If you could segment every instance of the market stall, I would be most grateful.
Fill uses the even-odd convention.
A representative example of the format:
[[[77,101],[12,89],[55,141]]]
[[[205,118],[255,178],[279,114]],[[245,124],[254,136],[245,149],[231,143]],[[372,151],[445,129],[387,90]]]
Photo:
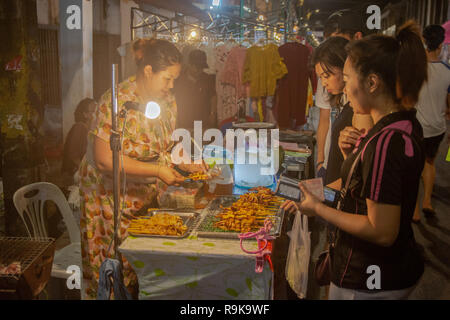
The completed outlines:
[[[169,213],[181,217],[187,228],[186,232],[176,236],[140,234],[134,225],[129,230],[130,235],[118,249],[132,265],[138,277],[139,285],[139,299],[235,299],[244,300],[271,299],[273,295],[273,268],[270,259],[272,242],[264,251],[264,240],[259,247],[256,238],[243,239],[241,249],[239,237],[245,231],[257,231],[261,225],[264,230],[266,220],[274,221],[266,237],[273,240],[280,235],[284,212],[278,208],[279,202],[270,210],[258,214],[255,209],[252,213],[252,208],[259,207],[258,203],[249,204],[249,200],[267,198],[266,204],[273,204],[270,194],[271,190],[266,189],[250,190],[240,196],[209,196],[210,203],[202,210],[189,209],[185,210],[154,210],[149,212],[150,215]],[[255,221],[251,224],[239,223],[253,216],[268,215],[260,221]],[[230,209],[245,205],[241,212]],[[233,218],[231,212],[238,212]],[[260,251],[259,255],[250,253]],[[140,219],[146,223],[146,218]],[[246,217],[241,219],[246,213]]]
[[[255,257],[244,253],[239,246],[239,241],[193,237],[177,240],[172,240],[157,238],[146,238],[128,237],[119,249],[126,259],[131,262],[138,277],[139,285],[139,299],[182,299],[191,300],[214,299],[225,299],[254,300],[271,298],[272,272],[266,263],[262,273],[255,273]],[[256,250],[256,242],[246,244],[249,250]]]
[[[131,224],[128,237],[120,246],[119,251],[129,262],[137,274],[139,285],[139,299],[236,299],[241,300],[274,299],[274,288],[286,289],[286,285],[279,285],[284,279],[285,262],[287,252],[285,231],[290,229],[290,220],[279,207],[283,199],[273,195],[276,185],[277,176],[271,176],[272,184],[268,183],[263,187],[250,188],[253,185],[239,186],[240,182],[251,170],[239,170],[238,165],[221,165],[221,175],[229,176],[230,172],[224,168],[233,168],[232,180],[233,188],[218,188],[211,180],[195,184],[191,182],[180,187],[170,187],[162,198],[162,207],[172,209],[145,209],[144,218],[137,219],[146,223],[146,218],[158,214],[168,213],[180,216],[187,230],[177,235],[140,234],[135,224]],[[240,245],[239,236],[246,232],[260,230],[268,217],[272,223],[268,237],[272,239],[268,253],[258,265],[262,270],[258,270],[257,254],[248,254],[259,250],[256,238],[243,241],[244,252]],[[239,224],[240,214],[231,215],[243,205],[242,214],[248,214],[242,220],[249,219],[254,215],[256,219],[252,225]],[[257,186],[262,182],[254,179],[253,186]],[[274,261],[267,262],[272,255],[276,257]],[[278,297],[285,297],[284,293],[278,293]],[[188,209],[180,209],[180,206],[188,206]],[[278,238],[282,239],[283,243],[277,242]],[[216,189],[210,189],[212,184]],[[206,160],[211,164],[211,159]]]
[[[95,193],[88,178],[102,172],[87,172],[82,175],[82,193],[88,198],[94,193],[95,199],[86,199],[85,218],[81,221],[90,229],[85,232],[84,277],[91,280],[86,291],[92,299],[96,293],[96,274],[105,264],[103,257],[114,257],[121,265],[125,286],[141,299],[273,299],[274,268],[270,258],[275,238],[280,237],[283,224],[284,211],[279,208],[283,200],[272,192],[277,185],[277,176],[283,167],[287,174],[288,166],[281,167],[278,133],[275,123],[257,122],[242,123],[235,110],[230,114],[236,121],[230,126],[240,132],[233,136],[217,137],[220,128],[215,128],[214,135],[216,156],[225,158],[219,174],[222,179],[217,179],[208,171],[205,177],[194,176],[200,171],[185,171],[185,182],[181,176],[190,164],[183,162],[177,166],[173,160],[174,150],[178,150],[173,134],[179,127],[174,125],[176,114],[180,115],[184,99],[176,96],[177,82],[174,87],[176,101],[167,101],[151,96],[141,99],[129,93],[138,92],[140,79],[133,78],[117,84],[117,67],[113,68],[112,93],[104,96],[100,109],[103,119],[97,118],[99,129],[95,138],[110,142],[113,178],[106,193],[100,179],[95,180]],[[228,63],[226,80],[235,85],[238,99],[245,93],[240,83],[249,83],[254,98],[259,97],[259,120],[265,121],[260,102],[275,94],[276,80],[288,72],[279,57],[277,45],[265,41],[275,59],[267,59],[258,46],[251,58],[247,57],[248,51],[243,48],[236,55],[240,63],[237,71],[232,62]],[[164,41],[138,41],[132,47],[139,66],[151,65],[152,61],[145,62],[142,55],[158,48],[176,48],[183,53],[188,45],[195,43],[199,45],[201,41],[179,42],[172,39],[174,45]],[[183,153],[196,157],[199,150],[204,161],[208,160],[202,145],[203,132],[194,130],[194,140],[185,129],[182,146]],[[263,57],[264,63],[274,60],[280,70],[279,77],[266,76],[269,88],[258,88],[254,78],[260,78],[256,61]],[[170,173],[177,181],[140,181],[140,186],[130,184],[136,176],[147,175],[154,178],[153,167],[158,173]],[[133,164],[119,172],[119,158],[128,157]],[[153,210],[140,212],[141,206],[150,204],[166,211],[157,213]],[[131,130],[127,127],[136,125],[137,121],[146,127]],[[105,234],[105,221],[115,232]],[[303,146],[291,151],[302,157]],[[221,200],[232,195],[240,194],[227,203]],[[220,47],[216,41],[208,41],[215,50]],[[193,141],[194,153],[184,140]],[[241,236],[251,237],[250,232],[254,238],[239,242]],[[231,140],[235,142],[231,149],[224,150]],[[188,54],[189,63],[195,62],[194,55]],[[191,210],[191,214],[181,214],[180,209]],[[242,75],[245,59],[247,78]],[[147,147],[137,150],[131,150],[134,145]],[[216,161],[208,163],[212,171],[215,167]],[[278,274],[284,274],[284,266],[277,269]],[[104,217],[97,219],[97,212],[102,212]],[[149,138],[144,132],[155,133]],[[194,64],[186,70],[192,73]],[[162,138],[164,143],[152,143]],[[303,165],[297,172],[306,171]],[[97,170],[93,164],[88,170]],[[216,99],[222,100],[219,91]],[[157,195],[151,188],[153,182]],[[205,152],[213,159],[212,152]],[[208,65],[202,60],[201,67]],[[232,105],[239,104],[235,98]],[[102,251],[100,257],[94,253]],[[166,98],[172,96],[161,93]],[[311,155],[309,148],[305,154]],[[136,166],[143,170],[135,171]]]

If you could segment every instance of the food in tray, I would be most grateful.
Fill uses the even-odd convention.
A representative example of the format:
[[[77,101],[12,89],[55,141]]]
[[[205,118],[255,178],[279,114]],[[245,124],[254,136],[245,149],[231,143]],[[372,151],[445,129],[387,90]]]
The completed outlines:
[[[13,262],[8,265],[0,263],[0,275],[17,275],[21,274],[21,263],[17,261],[16,261],[14,262]]]
[[[199,172],[195,172],[197,173],[192,173],[184,179],[187,180],[196,181],[203,180],[207,180],[211,178],[210,175],[201,173]]]
[[[160,213],[154,215],[150,217],[141,218],[132,220],[128,229],[128,232],[136,234],[161,235],[166,236],[182,236],[186,232],[187,228],[180,216],[164,213]]]
[[[258,187],[250,190],[251,191],[258,191],[256,192],[250,192],[240,196],[240,198],[229,207],[221,207],[224,211],[216,216],[220,220],[214,223],[214,227],[227,231],[234,231],[242,233],[254,230],[262,226],[266,218],[270,218],[275,215],[275,211],[281,202],[278,197],[274,196],[272,191],[267,188],[262,188]]]

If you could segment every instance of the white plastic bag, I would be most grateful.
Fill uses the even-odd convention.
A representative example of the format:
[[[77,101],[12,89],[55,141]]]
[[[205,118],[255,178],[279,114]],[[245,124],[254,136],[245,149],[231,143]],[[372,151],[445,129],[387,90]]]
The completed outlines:
[[[297,211],[292,229],[288,234],[290,238],[290,242],[286,265],[286,278],[293,291],[295,292],[300,299],[306,298],[308,279],[308,271],[310,256],[310,233],[308,230],[308,219],[306,215],[303,215]]]

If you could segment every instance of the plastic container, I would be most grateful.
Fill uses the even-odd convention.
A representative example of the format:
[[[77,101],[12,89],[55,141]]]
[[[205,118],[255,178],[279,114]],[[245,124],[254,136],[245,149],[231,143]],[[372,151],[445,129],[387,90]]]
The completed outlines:
[[[228,195],[232,194],[234,181],[232,172],[230,166],[227,164],[215,164],[221,170],[221,174],[213,179],[207,182],[206,188],[206,192],[210,194],[219,195]]]
[[[258,156],[259,150],[257,147],[251,146],[250,147],[237,149],[234,161],[234,178],[236,186],[243,188],[252,188],[261,186],[264,187],[272,186],[274,179],[274,174],[267,174],[272,171],[271,169],[274,160],[270,151],[268,155],[270,160],[269,164],[262,164]],[[244,154],[246,158],[243,158]]]

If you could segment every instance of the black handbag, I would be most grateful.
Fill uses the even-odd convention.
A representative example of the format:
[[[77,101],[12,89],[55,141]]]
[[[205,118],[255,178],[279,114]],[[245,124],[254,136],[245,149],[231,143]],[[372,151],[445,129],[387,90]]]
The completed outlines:
[[[331,260],[332,256],[332,251],[335,245],[336,239],[337,228],[330,232],[328,238],[329,244],[328,249],[320,254],[314,268],[314,277],[316,281],[319,286],[324,286],[329,285],[331,280],[332,268]],[[358,155],[354,161],[347,177],[346,183],[344,188],[341,188],[339,201],[337,205],[337,210],[342,210],[342,203],[346,195],[350,182],[352,176],[358,162],[361,156],[362,151],[360,151]]]
[[[331,259],[329,250],[325,250],[327,251],[322,252],[319,256],[314,269],[314,276],[318,285],[321,286],[325,286],[329,284],[331,280]]]

